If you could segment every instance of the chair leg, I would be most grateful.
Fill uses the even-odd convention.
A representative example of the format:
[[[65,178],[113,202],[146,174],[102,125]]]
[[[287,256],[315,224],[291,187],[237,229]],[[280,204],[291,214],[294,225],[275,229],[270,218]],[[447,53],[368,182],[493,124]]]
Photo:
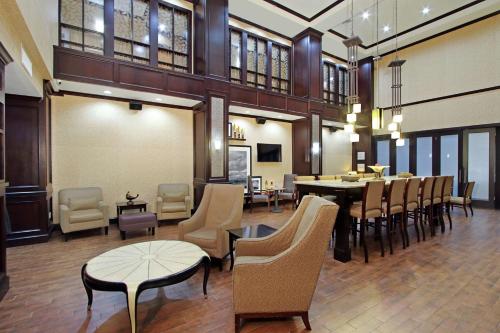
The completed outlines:
[[[70,234],[66,233],[62,235],[64,235],[64,240],[66,243],[69,239],[69,235]]]
[[[430,205],[429,205],[427,209],[428,209],[428,216],[429,216],[428,220],[431,232],[431,237],[434,236],[435,236],[435,227],[434,218],[434,214],[433,209],[434,211],[434,205],[432,204]]]
[[[351,224],[352,231],[353,243],[353,247],[356,247],[357,245],[357,219],[355,218],[353,218]]]
[[[418,226],[419,218],[417,211],[417,209],[413,211],[414,217],[414,225],[417,237],[417,242],[420,242],[420,237],[419,230]],[[409,243],[409,238],[408,240],[408,245]]]
[[[404,250],[406,247],[406,239],[405,234],[403,228],[403,223],[404,225],[403,219],[404,221],[403,213],[400,214],[401,219],[397,221],[398,226],[399,224],[399,229],[401,237],[402,244]]]
[[[383,240],[383,236],[381,230],[381,218],[379,217],[377,218],[375,218],[375,226],[377,234],[378,234],[380,246],[381,252],[381,257],[384,257],[385,253],[384,245]]]
[[[389,245],[390,254],[392,255],[393,254],[392,237],[392,215],[388,214],[387,219],[387,223],[386,228]]]
[[[121,239],[124,240],[126,239],[126,232],[124,231],[120,231]]]
[[[452,221],[450,213],[450,203],[446,203],[446,212],[449,222],[449,227],[451,231],[452,228]]]
[[[466,204],[463,204],[463,208],[465,213],[465,216],[468,217],[468,213],[466,208]]]
[[[475,215],[474,214],[472,206],[472,204],[469,204],[469,207],[471,212],[471,216]]]
[[[239,333],[240,329],[241,321],[240,316],[237,314],[236,313],[234,318],[235,320],[235,333]]]
[[[444,211],[444,206],[442,202],[441,204],[438,205],[439,215],[439,219],[441,228],[441,232],[444,233],[445,231]]]
[[[403,214],[403,223],[404,233],[406,240],[406,247],[409,247],[409,241],[408,224],[408,213],[405,211]]]
[[[303,322],[306,328],[306,330],[311,330],[311,327],[308,316],[308,312],[303,312],[301,315]]]
[[[366,231],[365,226],[366,220],[362,219],[361,218],[360,227],[360,246],[362,242],[364,253],[365,259],[365,263],[368,263],[368,254],[367,245],[365,239],[365,233]]]
[[[420,213],[419,219],[420,227],[420,228],[422,232],[422,240],[425,241],[426,239],[425,234],[424,221],[422,213],[422,210],[425,208],[421,208]]]
[[[223,271],[223,267],[224,261],[221,257],[221,259],[219,259],[219,271],[221,272]]]
[[[104,228],[105,235],[108,235],[108,228],[110,227],[107,226],[105,227]]]
[[[152,228],[152,234],[154,237],[155,233],[155,229],[157,228],[153,227]]]

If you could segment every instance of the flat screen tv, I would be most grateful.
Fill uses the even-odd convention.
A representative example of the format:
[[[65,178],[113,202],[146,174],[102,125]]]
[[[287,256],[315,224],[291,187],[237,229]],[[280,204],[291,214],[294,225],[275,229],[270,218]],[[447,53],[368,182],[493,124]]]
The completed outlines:
[[[257,161],[260,162],[280,162],[282,161],[281,150],[281,144],[270,144],[258,143],[257,146]]]

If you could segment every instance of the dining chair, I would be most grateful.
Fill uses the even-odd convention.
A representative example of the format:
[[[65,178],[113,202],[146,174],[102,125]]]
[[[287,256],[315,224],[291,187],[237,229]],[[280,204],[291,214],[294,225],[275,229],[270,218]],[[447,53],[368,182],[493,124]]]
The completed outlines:
[[[467,208],[466,210],[467,205],[469,206],[471,213],[472,217],[473,215],[472,202],[472,195],[475,183],[476,182],[467,182],[465,188],[464,193],[462,197],[451,197],[450,202],[452,208],[455,206],[459,206],[463,208],[465,213],[465,216],[468,217]]]
[[[421,184],[421,188],[419,200],[419,218],[421,222],[422,236],[423,241],[425,241],[425,230],[423,225],[424,217],[429,224],[432,219],[433,214],[432,209],[432,191],[435,180],[435,177],[429,176],[431,177],[425,177]],[[433,236],[432,230],[431,226],[431,233]]]
[[[404,216],[405,226],[406,246],[409,246],[409,237],[407,229],[408,227],[408,219],[412,218],[414,222],[414,225],[417,237],[417,242],[420,242],[420,235],[418,226],[419,220],[418,208],[419,206],[419,191],[421,182],[421,178],[416,177],[408,179],[406,184],[405,195],[405,218]],[[420,220],[421,229],[423,230],[424,226],[422,220]]]
[[[443,210],[446,212],[449,222],[450,231],[452,228],[452,221],[450,212],[451,200],[452,193],[453,189],[453,183],[454,177],[452,176],[446,176],[446,177],[443,188],[442,198],[442,202]]]
[[[352,228],[354,246],[356,243],[356,237],[358,230],[357,226],[359,219],[360,226],[359,230],[360,236],[360,244],[362,243],[364,249],[365,263],[368,263],[368,252],[365,237],[367,220],[371,218],[375,220],[375,230],[380,234],[379,237],[381,252],[381,256],[384,256],[384,248],[383,239],[381,231],[382,203],[382,198],[385,186],[385,181],[367,181],[363,191],[363,198],[361,203],[356,203],[351,206],[349,211],[350,215],[353,219]]]
[[[250,213],[252,213],[253,209],[253,205],[256,203],[267,203],[268,208],[269,212],[271,210],[270,203],[271,201],[269,195],[260,193],[256,193],[253,188],[252,176],[248,176],[248,204],[250,209]]]
[[[437,176],[433,186],[432,195],[432,211],[433,211],[432,215],[433,219],[431,219],[431,235],[435,234],[435,228],[434,219],[439,223],[442,234],[445,230],[443,214],[443,207],[442,203],[443,203],[442,197],[444,184],[447,176]]]
[[[396,179],[391,181],[388,191],[387,200],[383,204],[383,212],[385,216],[386,224],[390,253],[393,254],[392,239],[392,234],[395,233],[395,225],[398,224],[404,249],[406,248],[405,234],[403,228],[405,211],[405,197],[406,179]]]

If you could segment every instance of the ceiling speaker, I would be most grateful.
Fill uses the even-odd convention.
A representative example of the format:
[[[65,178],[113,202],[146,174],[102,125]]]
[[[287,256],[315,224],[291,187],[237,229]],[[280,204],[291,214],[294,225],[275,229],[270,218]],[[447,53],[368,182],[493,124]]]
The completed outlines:
[[[138,110],[138,111],[142,110],[142,103],[137,101],[130,101],[129,104],[129,109],[132,110]]]
[[[263,117],[256,117],[256,120],[257,124],[265,124],[267,119]]]

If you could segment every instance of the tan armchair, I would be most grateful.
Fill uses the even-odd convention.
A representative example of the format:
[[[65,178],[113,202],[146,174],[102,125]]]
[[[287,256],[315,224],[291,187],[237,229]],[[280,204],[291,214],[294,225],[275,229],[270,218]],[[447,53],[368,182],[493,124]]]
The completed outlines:
[[[191,197],[189,194],[189,184],[160,184],[158,187],[156,205],[157,220],[176,219],[182,219],[191,217]]]
[[[104,205],[102,191],[99,187],[88,187],[86,188],[72,188],[60,190],[58,195],[59,201],[59,220],[61,229],[66,241],[68,240],[68,234],[72,232],[103,227],[106,235],[108,234],[109,218],[108,206]]]
[[[238,333],[240,326],[240,319],[245,318],[293,316],[301,316],[306,328],[310,330],[308,313],[319,275],[324,259],[339,207],[335,204],[319,197],[305,196],[294,214],[284,226],[271,235],[263,238],[247,239],[240,239],[236,241],[236,258],[233,274],[233,299],[235,315],[235,328]]]
[[[243,210],[244,189],[242,185],[218,184],[206,184],[202,199],[198,208],[192,217],[178,224],[179,240],[190,242],[199,246],[207,252],[212,257],[220,260],[220,267],[222,270],[222,259],[229,253],[229,243],[227,230],[241,227],[241,222]]]

